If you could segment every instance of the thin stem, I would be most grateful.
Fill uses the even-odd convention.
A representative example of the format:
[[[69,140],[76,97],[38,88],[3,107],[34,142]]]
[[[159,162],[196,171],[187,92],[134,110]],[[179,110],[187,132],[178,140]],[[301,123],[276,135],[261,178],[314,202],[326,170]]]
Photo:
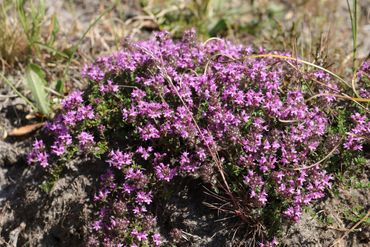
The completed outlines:
[[[116,6],[118,1],[115,1],[111,6],[100,14],[88,27],[80,38],[75,46],[73,47],[71,55],[70,55],[65,68],[64,71],[64,77],[66,77],[69,67],[74,56],[77,51],[83,40],[91,29],[95,26],[102,17],[108,13]]]
[[[316,68],[326,72],[327,73],[331,75],[337,79],[345,85],[351,88],[351,85],[346,81],[338,75],[331,71],[313,63],[300,59],[295,58],[287,56],[275,54],[257,54],[255,55],[251,55],[246,57],[251,59],[255,58],[259,58],[268,57],[284,59],[288,60],[292,60],[308,65]]]
[[[311,165],[297,168],[293,169],[294,170],[302,170],[309,169],[316,166],[320,164],[330,157],[330,156],[334,155],[333,154],[339,147],[342,143],[343,137],[341,139],[335,147],[323,158],[319,161]]]
[[[17,89],[13,84],[11,81],[10,81],[1,73],[0,75],[3,80],[4,80],[6,84],[10,86],[12,90],[28,104],[35,110],[37,111],[38,109],[31,101],[20,92]]]

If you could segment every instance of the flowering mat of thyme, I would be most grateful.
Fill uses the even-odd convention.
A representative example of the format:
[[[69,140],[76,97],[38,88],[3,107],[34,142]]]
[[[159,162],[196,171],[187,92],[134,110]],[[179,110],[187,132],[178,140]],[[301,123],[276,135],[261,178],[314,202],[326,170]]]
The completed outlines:
[[[173,38],[167,31],[155,32],[148,38],[137,41],[126,39],[118,51],[99,57],[81,68],[81,78],[89,82],[82,90],[73,90],[60,102],[61,108],[35,136],[12,138],[0,142],[0,165],[6,169],[0,173],[1,233],[1,244],[6,246],[270,246],[366,246],[370,240],[368,218],[369,214],[368,161],[370,130],[368,103],[370,96],[370,60],[362,60],[351,83],[319,66],[310,64],[288,52],[275,51],[219,38],[212,38],[202,42],[194,29],[189,29],[178,38]],[[0,117],[4,126],[11,125],[12,119],[26,118],[26,112],[14,111],[10,101],[3,104]],[[352,177],[351,186],[336,187],[342,176]]]

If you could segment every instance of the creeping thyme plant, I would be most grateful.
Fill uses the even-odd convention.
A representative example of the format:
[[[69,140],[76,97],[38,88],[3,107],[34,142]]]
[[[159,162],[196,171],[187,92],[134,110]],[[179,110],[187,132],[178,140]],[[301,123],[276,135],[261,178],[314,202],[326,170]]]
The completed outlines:
[[[92,235],[87,243],[92,246],[161,246],[166,244],[158,229],[153,209],[154,198],[160,198],[162,186],[170,186],[175,176],[189,176],[202,178],[204,183],[229,202],[227,211],[233,213],[249,226],[280,224],[299,220],[304,207],[325,196],[325,190],[331,186],[334,177],[325,170],[325,165],[342,150],[349,150],[357,155],[361,155],[364,142],[370,138],[370,122],[361,104],[340,96],[352,89],[341,83],[324,71],[281,59],[277,56],[259,57],[265,50],[248,47],[220,39],[211,39],[204,43],[198,42],[194,30],[187,31],[181,40],[174,40],[165,32],[157,33],[149,40],[124,44],[123,49],[113,54],[97,59],[95,63],[84,67],[82,75],[90,81],[86,90],[73,92],[63,100],[61,113],[45,127],[53,139],[53,144],[47,145],[41,140],[36,140],[28,158],[30,163],[37,163],[51,170],[56,163],[73,158],[80,153],[87,153],[106,162],[106,172],[100,176],[100,188],[93,197],[99,209],[91,226]],[[365,63],[358,73],[357,84],[368,84],[361,87],[361,96],[369,97],[368,85],[369,64]],[[336,107],[349,109],[350,114],[345,115],[344,127],[340,129]],[[258,235],[260,243],[273,239],[272,232]],[[274,52],[272,54],[286,56],[290,54]],[[274,245],[275,240],[266,245]]]

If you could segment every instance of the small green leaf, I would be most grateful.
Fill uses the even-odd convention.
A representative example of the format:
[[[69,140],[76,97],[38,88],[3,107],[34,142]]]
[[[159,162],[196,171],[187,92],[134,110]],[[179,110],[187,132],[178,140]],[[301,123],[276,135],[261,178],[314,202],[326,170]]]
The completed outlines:
[[[223,19],[221,19],[216,22],[216,23],[212,25],[208,32],[209,36],[212,37],[216,36],[222,33],[227,31],[228,27],[226,21]]]
[[[57,18],[55,14],[54,14],[51,20],[52,29],[51,34],[49,38],[48,44],[51,45],[53,44],[60,29],[59,23]]]
[[[41,185],[38,186],[46,193],[50,193],[54,185],[55,184],[49,181],[43,181]]]
[[[55,91],[58,92],[58,93],[63,95],[64,93],[64,82],[61,80],[57,80],[55,87]]]
[[[35,64],[30,64],[27,69],[26,72],[25,79],[26,83],[31,91],[33,100],[34,100],[39,111],[45,115],[49,115],[49,109],[50,103],[48,99],[48,96],[45,90],[45,74],[39,66]]]
[[[40,42],[35,42],[35,44],[36,44],[42,49],[46,50],[52,54],[53,54],[53,56],[57,55],[57,56],[67,59],[69,59],[69,55],[56,49],[53,47],[47,44],[44,44]]]

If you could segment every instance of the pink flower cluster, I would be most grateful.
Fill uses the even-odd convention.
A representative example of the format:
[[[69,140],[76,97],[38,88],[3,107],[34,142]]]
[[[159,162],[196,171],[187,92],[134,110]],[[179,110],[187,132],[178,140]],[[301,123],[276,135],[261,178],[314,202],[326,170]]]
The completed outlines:
[[[359,94],[361,97],[369,99],[370,97],[370,59],[368,59],[363,62],[358,71],[357,74],[358,81],[357,82],[359,89]]]
[[[164,184],[168,186],[175,176],[199,176],[206,170],[209,176],[221,181],[219,172],[215,165],[215,156],[225,170],[227,183],[233,184],[234,196],[248,201],[252,207],[262,209],[268,206],[270,200],[281,201],[281,215],[295,221],[299,220],[303,207],[324,196],[325,189],[329,188],[332,177],[317,165],[308,166],[317,161],[316,153],[326,140],[329,120],[325,106],[306,100],[308,94],[301,85],[302,80],[322,80],[324,85],[318,84],[310,90],[326,94],[325,101],[332,104],[334,100],[329,94],[339,90],[326,73],[317,70],[304,79],[284,61],[270,57],[251,59],[250,54],[263,53],[263,49],[256,50],[220,39],[214,39],[204,43],[197,42],[194,30],[185,33],[182,40],[175,41],[165,32],[158,33],[149,40],[126,44],[122,50],[111,55],[99,58],[94,64],[85,66],[82,75],[90,81],[87,93],[75,91],[62,102],[63,112],[47,128],[56,137],[51,149],[52,155],[61,156],[80,147],[107,161],[107,172],[101,176],[101,187],[95,196],[95,201],[101,208],[92,227],[93,234],[89,243],[93,246],[97,243],[107,246],[160,246],[161,242],[152,208],[153,201],[162,194],[154,188]],[[359,135],[369,134],[369,122],[355,113],[354,118],[357,124],[345,145],[349,149],[359,149]],[[37,141],[29,161],[39,161],[43,166],[47,166],[47,155],[44,145]]]
[[[33,144],[33,148],[31,152],[27,155],[27,160],[28,164],[37,163],[38,163],[43,167],[45,168],[46,167],[49,165],[48,160],[49,154],[46,152],[44,142],[41,140],[35,140]]]
[[[363,148],[363,143],[370,140],[370,123],[369,118],[365,115],[361,115],[358,113],[356,113],[351,116],[351,118],[355,125],[354,126],[350,131],[348,134],[348,137],[345,142],[344,145],[345,148],[351,150],[362,150]]]

